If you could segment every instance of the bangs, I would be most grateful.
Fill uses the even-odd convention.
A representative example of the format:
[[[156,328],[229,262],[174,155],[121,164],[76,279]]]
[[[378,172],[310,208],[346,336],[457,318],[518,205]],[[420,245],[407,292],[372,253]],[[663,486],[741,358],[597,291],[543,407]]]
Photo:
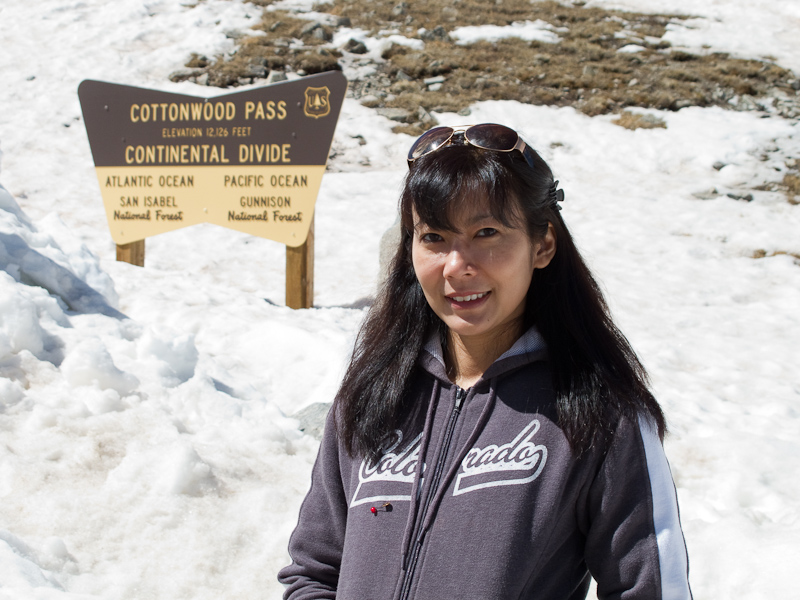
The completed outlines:
[[[458,232],[454,223],[465,208],[484,208],[498,221],[508,227],[524,227],[525,220],[518,198],[522,197],[519,182],[505,162],[515,159],[509,154],[485,151],[471,146],[452,145],[422,157],[416,161],[408,174],[401,202],[402,225],[405,232],[414,233],[414,212],[421,222],[433,229]]]

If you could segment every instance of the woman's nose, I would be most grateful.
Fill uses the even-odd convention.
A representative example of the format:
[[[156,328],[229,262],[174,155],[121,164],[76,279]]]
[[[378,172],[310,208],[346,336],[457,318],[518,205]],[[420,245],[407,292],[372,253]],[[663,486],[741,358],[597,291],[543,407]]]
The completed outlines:
[[[444,269],[444,277],[458,277],[471,274],[474,274],[474,266],[470,258],[470,254],[467,248],[462,245],[455,245],[450,250],[446,258]]]

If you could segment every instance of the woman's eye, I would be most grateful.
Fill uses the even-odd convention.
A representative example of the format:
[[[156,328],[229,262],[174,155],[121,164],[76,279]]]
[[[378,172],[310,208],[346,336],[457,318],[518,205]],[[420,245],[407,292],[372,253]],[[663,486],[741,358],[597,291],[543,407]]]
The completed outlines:
[[[477,236],[478,237],[489,237],[495,235],[498,231],[494,228],[483,228],[478,231]]]
[[[434,233],[427,233],[420,236],[421,241],[428,243],[433,243],[442,241],[443,239],[440,234]]]

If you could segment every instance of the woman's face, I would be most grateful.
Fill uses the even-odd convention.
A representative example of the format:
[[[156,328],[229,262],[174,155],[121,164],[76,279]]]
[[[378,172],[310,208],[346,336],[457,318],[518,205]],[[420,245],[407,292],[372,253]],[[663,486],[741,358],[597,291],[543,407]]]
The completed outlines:
[[[419,221],[418,214],[414,214],[414,233],[412,249],[412,260],[416,275],[431,308],[447,326],[452,334],[477,340],[484,335],[487,342],[494,336],[509,334],[515,339],[520,333],[526,298],[535,268],[542,268],[548,264],[555,250],[555,242],[551,226],[542,242],[534,244],[523,227],[508,227],[495,219],[483,202],[466,202],[463,211],[452,221],[458,232],[437,230]]]

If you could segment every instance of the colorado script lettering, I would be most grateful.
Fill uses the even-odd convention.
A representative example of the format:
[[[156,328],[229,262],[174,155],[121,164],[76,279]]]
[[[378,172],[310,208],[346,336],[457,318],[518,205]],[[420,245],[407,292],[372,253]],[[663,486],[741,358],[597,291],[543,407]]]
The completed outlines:
[[[547,447],[534,443],[533,438],[540,428],[539,420],[533,420],[511,441],[501,445],[489,445],[484,448],[474,447],[469,451],[462,461],[453,492],[454,496],[491,487],[525,484],[534,480],[541,474],[547,460]],[[366,459],[362,461],[358,474],[359,482],[350,504],[350,508],[363,504],[381,501],[410,501],[420,452],[422,433],[413,439],[401,452],[395,452],[402,445],[403,435],[398,429],[396,441],[375,465],[369,466]]]

